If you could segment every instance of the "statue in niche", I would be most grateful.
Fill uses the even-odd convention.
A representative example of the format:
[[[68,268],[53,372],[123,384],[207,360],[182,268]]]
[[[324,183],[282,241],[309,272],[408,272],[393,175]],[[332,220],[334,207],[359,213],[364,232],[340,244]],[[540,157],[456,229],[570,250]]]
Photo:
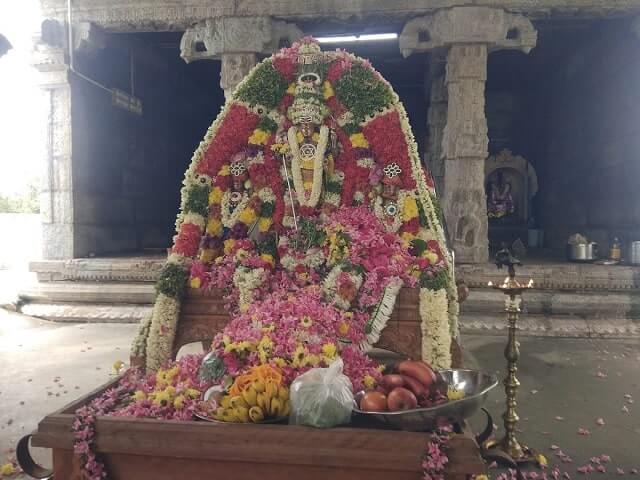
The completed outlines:
[[[489,181],[487,199],[487,214],[490,219],[499,219],[507,217],[511,215],[515,212],[515,207],[512,194],[512,186],[510,182],[505,179],[503,170],[497,170],[494,178]]]

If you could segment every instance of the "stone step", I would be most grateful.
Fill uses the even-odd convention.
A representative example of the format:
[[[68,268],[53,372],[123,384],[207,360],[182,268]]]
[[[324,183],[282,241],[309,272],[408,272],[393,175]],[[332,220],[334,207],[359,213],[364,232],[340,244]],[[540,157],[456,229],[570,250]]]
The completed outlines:
[[[134,304],[149,305],[153,303],[155,298],[155,291],[152,283],[136,283],[114,282],[109,283],[87,282],[72,282],[58,281],[56,282],[43,282],[23,288],[18,295],[21,303],[47,303],[51,304],[60,303],[97,304]]]
[[[545,290],[532,290],[524,293],[522,307],[524,313],[536,315],[559,316],[577,316],[582,318],[601,319],[612,318],[635,319],[640,318],[640,293],[634,291],[620,292]],[[460,306],[463,313],[486,315],[492,315],[501,312],[504,308],[505,295],[499,291],[488,289],[472,288],[468,299]]]
[[[517,268],[517,277],[521,282],[525,283],[532,279],[536,289],[547,290],[557,290],[620,291],[635,291],[640,293],[640,266],[626,265],[616,265],[612,266],[574,263],[556,261],[554,262],[528,263],[521,267]],[[456,264],[456,276],[471,287],[485,288],[490,280],[495,284],[502,282],[507,275],[506,269],[497,269],[495,265],[489,264]]]
[[[23,314],[51,321],[58,322],[95,323],[139,323],[143,318],[151,313],[152,309],[152,305],[140,305],[124,304],[120,305],[87,303],[27,303],[20,306],[20,310]]]
[[[612,317],[595,319],[587,319],[571,316],[521,315],[518,321],[518,335],[553,337],[609,338],[640,338],[640,322],[636,320]],[[460,329],[462,334],[504,334],[506,339],[507,329],[507,321],[504,314],[491,315],[473,314],[466,313],[460,316]]]

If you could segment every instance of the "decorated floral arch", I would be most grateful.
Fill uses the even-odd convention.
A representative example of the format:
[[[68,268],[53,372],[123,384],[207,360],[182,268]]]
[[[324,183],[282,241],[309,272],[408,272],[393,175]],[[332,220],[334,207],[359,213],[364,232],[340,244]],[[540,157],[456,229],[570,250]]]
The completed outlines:
[[[133,346],[133,355],[146,357],[147,367],[154,371],[170,357],[183,295],[187,288],[225,287],[234,321],[215,339],[213,349],[227,356],[221,368],[238,373],[243,369],[237,362],[274,363],[283,369],[321,366],[339,354],[354,365],[364,361],[354,349],[365,351],[376,342],[389,317],[401,286],[420,287],[420,312],[423,324],[423,359],[438,367],[450,367],[450,344],[457,331],[458,307],[451,256],[447,249],[432,179],[421,163],[404,107],[388,82],[367,61],[343,51],[322,52],[314,40],[305,39],[259,63],[239,85],[196,149],[183,183],[181,209],[177,219],[173,248],[156,287],[158,293],[152,315],[143,322]],[[300,328],[286,335],[292,318]],[[275,339],[274,329],[284,337]],[[315,320],[315,330],[306,331]],[[351,375],[355,385],[362,380]]]

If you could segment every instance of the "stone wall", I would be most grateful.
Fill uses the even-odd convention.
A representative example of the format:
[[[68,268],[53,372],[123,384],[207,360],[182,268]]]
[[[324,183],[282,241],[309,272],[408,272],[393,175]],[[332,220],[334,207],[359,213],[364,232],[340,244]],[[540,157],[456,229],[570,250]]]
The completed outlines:
[[[548,89],[550,106],[547,136],[547,146],[540,170],[541,178],[540,206],[543,213],[543,226],[546,231],[547,246],[562,248],[571,233],[581,232],[601,245],[601,251],[608,251],[609,241],[616,235],[627,241],[640,239],[640,190],[637,185],[640,174],[640,76],[640,63],[638,57],[640,42],[631,30],[628,22],[614,22],[594,29],[589,41],[579,47],[552,79]]]
[[[166,75],[166,66],[158,62],[153,64],[134,54],[136,95],[142,99],[144,107],[143,117],[113,106],[110,93],[78,77],[74,77],[72,85],[74,233],[74,257],[136,250],[146,247],[167,245],[160,212],[164,210],[165,196],[157,194],[165,187],[169,162],[167,147],[169,131],[166,113],[167,88],[163,82],[152,81]],[[89,57],[77,55],[76,68],[100,83],[130,92],[129,51],[116,45],[110,45]]]

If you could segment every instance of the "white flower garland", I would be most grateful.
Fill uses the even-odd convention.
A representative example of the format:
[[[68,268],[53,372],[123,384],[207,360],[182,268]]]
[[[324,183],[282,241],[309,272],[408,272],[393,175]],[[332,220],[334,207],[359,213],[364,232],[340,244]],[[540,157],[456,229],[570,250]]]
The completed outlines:
[[[446,289],[441,289],[437,291],[433,291],[426,288],[421,288],[419,296],[420,303],[419,308],[421,318],[422,346],[422,360],[428,363],[432,366],[437,369],[451,368],[451,342],[452,340],[448,322],[448,306],[449,302]]]
[[[238,221],[240,215],[244,211],[250,200],[249,195],[245,192],[242,193],[242,197],[232,212],[230,212],[231,197],[232,193],[230,190],[226,190],[223,195],[221,201],[221,219],[224,226],[231,229]]]
[[[339,308],[346,311],[350,308],[351,303],[343,298],[338,294],[338,288],[337,281],[339,276],[343,271],[341,266],[337,264],[327,275],[323,283],[323,290],[325,298],[328,302],[332,303]],[[356,290],[359,290],[363,282],[363,276],[357,274],[349,273],[350,278],[354,283]]]
[[[287,135],[292,155],[292,163],[291,167],[294,186],[299,205],[306,207],[315,207],[318,203],[322,190],[322,182],[324,162],[324,156],[328,142],[329,134],[328,126],[322,125],[320,129],[320,134],[313,161],[314,162],[313,185],[309,198],[306,197],[301,171],[300,156],[300,150],[297,138],[297,128],[293,126],[289,128]]]
[[[368,351],[377,343],[393,312],[399,292],[403,285],[403,281],[399,277],[394,277],[384,291],[382,297],[372,313],[367,325],[372,330],[367,335],[365,340],[360,344],[360,348],[364,351]]]
[[[234,286],[239,290],[239,308],[241,312],[245,312],[253,300],[253,291],[261,286],[264,281],[264,268],[251,269],[246,267],[241,266],[236,268],[233,277]]]
[[[138,327],[137,333],[132,343],[131,350],[131,357],[145,357],[146,353],[147,339],[149,335],[149,330],[151,325],[152,319],[152,314],[148,314],[150,315],[146,315],[140,323]]]
[[[154,371],[158,370],[167,360],[171,359],[174,339],[175,339],[177,319],[180,311],[180,301],[162,294],[158,294],[153,310],[151,325],[149,329],[149,335],[147,339],[146,351],[147,355],[146,362],[147,369]]]

